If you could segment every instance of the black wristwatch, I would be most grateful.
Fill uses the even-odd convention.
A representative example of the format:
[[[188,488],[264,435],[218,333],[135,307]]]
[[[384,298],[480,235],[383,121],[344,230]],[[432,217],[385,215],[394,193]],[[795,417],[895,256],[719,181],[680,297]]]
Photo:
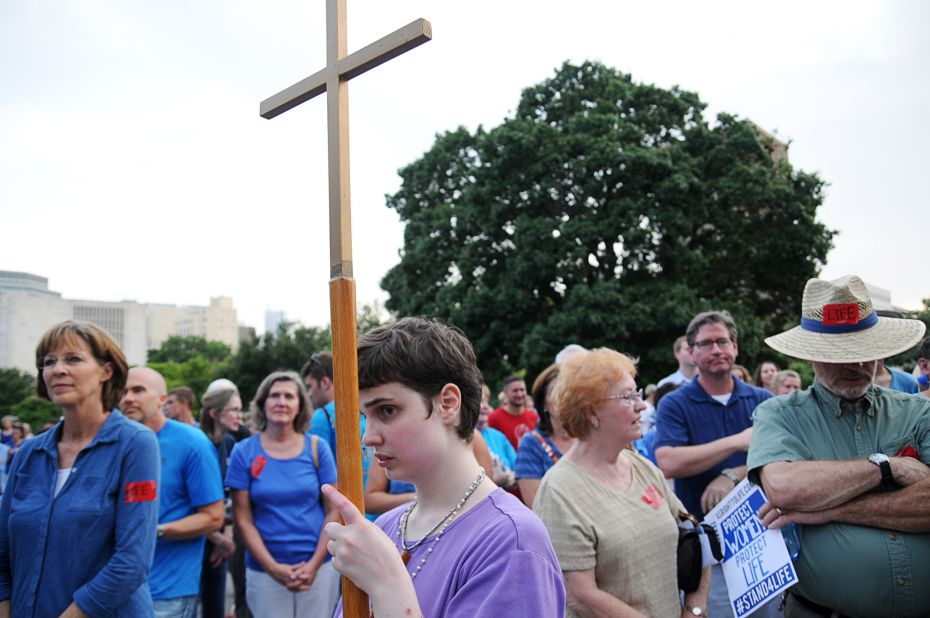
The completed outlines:
[[[892,487],[894,484],[894,480],[891,468],[890,460],[888,456],[882,453],[874,453],[868,456],[868,461],[876,465],[880,468],[882,480],[882,485],[886,487]]]
[[[696,617],[707,618],[708,616],[705,609],[698,606],[691,606],[686,604],[685,609],[686,613]]]

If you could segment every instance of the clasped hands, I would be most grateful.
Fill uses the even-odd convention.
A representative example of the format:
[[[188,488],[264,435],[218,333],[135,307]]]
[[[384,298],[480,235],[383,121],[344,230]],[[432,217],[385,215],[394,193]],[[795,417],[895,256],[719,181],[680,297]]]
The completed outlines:
[[[273,567],[269,573],[273,578],[292,592],[299,592],[308,590],[312,585],[317,571],[317,567],[311,565],[309,561],[305,561],[300,563],[291,565],[278,563]]]

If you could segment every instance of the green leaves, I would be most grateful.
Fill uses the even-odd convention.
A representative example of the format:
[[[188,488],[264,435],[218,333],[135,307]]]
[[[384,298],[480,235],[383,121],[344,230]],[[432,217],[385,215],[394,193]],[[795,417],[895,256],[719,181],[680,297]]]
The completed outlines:
[[[152,362],[172,362],[183,363],[197,356],[201,357],[209,361],[221,361],[228,357],[231,352],[229,347],[221,342],[211,341],[199,336],[171,336],[157,349],[148,350],[147,361]]]
[[[10,413],[10,408],[24,399],[35,393],[36,386],[36,382],[34,377],[28,373],[16,368],[0,368],[0,417]]]
[[[630,76],[594,62],[564,64],[551,79],[524,90],[514,116],[495,128],[470,133],[463,128],[438,136],[433,148],[401,171],[401,189],[386,200],[406,224],[402,261],[381,282],[391,296],[386,307],[400,315],[431,314],[446,318],[462,328],[474,341],[481,365],[491,382],[517,369],[542,370],[565,344],[608,345],[641,357],[641,372],[655,380],[675,366],[669,348],[696,311],[712,307],[729,308],[746,317],[746,331],[758,336],[777,330],[796,317],[804,282],[822,267],[834,233],[815,220],[824,184],[815,175],[793,170],[786,161],[772,162],[772,141],[751,123],[723,113],[712,127],[703,117],[704,105],[695,93],[634,83]],[[740,348],[746,364],[761,347],[754,342]]]

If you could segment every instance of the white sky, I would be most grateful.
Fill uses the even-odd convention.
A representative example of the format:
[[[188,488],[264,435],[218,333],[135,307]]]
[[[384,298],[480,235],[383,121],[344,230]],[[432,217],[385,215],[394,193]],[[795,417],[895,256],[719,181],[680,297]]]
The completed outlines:
[[[325,102],[322,96],[270,121],[258,116],[259,101],[324,67],[324,0],[258,2],[239,0],[9,0],[0,6],[0,268],[48,276],[51,288],[70,298],[206,305],[210,296],[231,295],[242,322],[262,329],[265,308],[285,310],[289,318],[320,326],[329,321]],[[930,166],[930,36],[930,2],[630,2],[521,0],[454,2],[349,0],[349,50],[356,50],[420,16],[432,21],[434,40],[350,82],[351,148],[355,274],[359,304],[387,297],[378,287],[382,275],[397,262],[403,228],[383,198],[400,186],[396,171],[430,149],[436,134],[458,127],[495,126],[516,107],[521,89],[550,77],[563,61],[599,60],[643,82],[697,91],[712,115],[724,110],[750,119],[791,143],[791,163],[831,182],[820,219],[840,233],[824,274],[830,278],[852,273],[891,291],[894,304],[915,309],[927,295],[928,217],[924,179]]]

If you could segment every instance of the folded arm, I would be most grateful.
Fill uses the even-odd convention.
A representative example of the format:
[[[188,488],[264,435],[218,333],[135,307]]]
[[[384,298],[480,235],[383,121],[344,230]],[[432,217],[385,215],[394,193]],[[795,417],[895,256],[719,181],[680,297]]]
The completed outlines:
[[[389,492],[389,480],[381,467],[373,464],[369,470],[365,493],[365,511],[372,514],[382,514],[396,507],[411,501],[416,497],[415,493],[407,493],[393,494]]]
[[[781,461],[767,464],[760,470],[760,479],[768,500],[776,507],[797,511],[821,511],[844,504],[878,487],[882,479],[879,467],[864,459],[843,461]],[[897,466],[893,463],[893,472]]]
[[[893,492],[873,493],[861,496],[847,503],[826,511],[827,518],[832,521],[913,533],[930,533],[930,479],[918,483]]]
[[[197,538],[219,531],[222,527],[224,519],[224,507],[223,500],[220,500],[197,508],[197,512],[175,521],[165,523],[160,525],[163,530],[162,538],[169,540],[181,540]]]
[[[930,475],[928,477],[897,490],[888,492],[873,492],[857,496],[842,504],[817,510],[793,510],[789,507],[775,507],[778,503],[771,499],[759,512],[763,524],[774,529],[780,528],[790,523],[798,523],[816,525],[834,522],[851,524],[909,533],[930,533],[930,510],[926,509],[930,501]]]
[[[655,452],[658,464],[663,473],[670,478],[683,478],[693,476],[704,472],[724,461],[736,452],[747,452],[752,433],[752,428],[747,428],[739,433],[724,437],[704,444],[688,446],[660,446]]]

